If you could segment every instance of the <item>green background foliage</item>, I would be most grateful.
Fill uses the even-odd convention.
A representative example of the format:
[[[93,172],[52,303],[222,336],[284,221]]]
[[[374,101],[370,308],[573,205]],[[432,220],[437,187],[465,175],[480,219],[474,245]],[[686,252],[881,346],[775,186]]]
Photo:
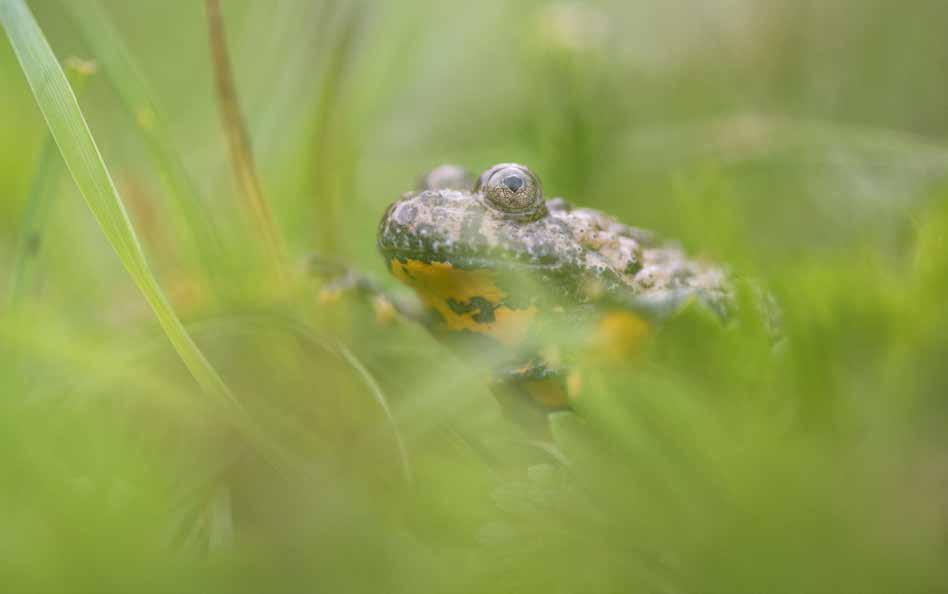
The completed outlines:
[[[0,42],[0,284],[5,296],[0,321],[0,577],[4,591],[641,592],[929,592],[946,590],[948,331],[948,76],[948,7],[934,0],[716,0],[576,2],[222,1],[236,80],[265,194],[289,257],[289,284],[277,284],[234,180],[217,105],[204,12],[199,1],[32,0],[30,7],[57,57],[96,60],[98,71],[84,77],[66,69],[102,158],[117,192],[65,168],[10,43]],[[328,303],[304,264],[312,251],[362,270],[396,292],[375,249],[375,229],[385,207],[439,162],[458,162],[478,171],[503,160],[526,163],[542,177],[546,192],[653,229],[771,289],[782,311],[783,340],[773,345],[750,289],[740,291],[741,315],[726,327],[700,309],[687,310],[656,333],[640,355],[621,364],[586,356],[576,410],[551,419],[555,455],[540,449],[499,413],[479,365],[446,350],[410,321],[378,322],[370,301],[350,296]],[[66,156],[82,150],[82,133],[57,138]],[[76,131],[77,114],[59,109],[60,124]],[[134,231],[109,214],[126,209]]]

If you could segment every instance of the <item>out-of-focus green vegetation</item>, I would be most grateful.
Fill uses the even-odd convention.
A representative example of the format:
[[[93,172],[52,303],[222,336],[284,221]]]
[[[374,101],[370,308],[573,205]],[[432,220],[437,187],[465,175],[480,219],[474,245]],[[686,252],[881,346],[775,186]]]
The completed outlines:
[[[230,592],[928,592],[948,590],[948,441],[948,183],[948,7],[935,0],[510,2],[222,1],[236,79],[266,197],[291,263],[289,287],[276,286],[252,219],[243,209],[221,126],[202,3],[190,1],[34,0],[29,4],[57,56],[97,61],[78,101],[156,278],[189,335],[239,404],[238,410],[195,382],[55,153],[48,155],[49,132],[8,42],[0,42],[0,372],[0,587],[3,591]],[[459,161],[477,170],[499,161],[523,161],[542,176],[547,192],[662,232],[772,289],[782,311],[784,340],[773,346],[753,306],[726,328],[700,310],[690,310],[661,329],[640,356],[621,365],[588,357],[576,410],[551,419],[557,456],[545,455],[499,414],[477,365],[445,350],[410,321],[379,324],[371,304],[355,298],[325,304],[303,264],[311,250],[348,263],[396,290],[375,252],[375,226],[385,207],[434,164]]]

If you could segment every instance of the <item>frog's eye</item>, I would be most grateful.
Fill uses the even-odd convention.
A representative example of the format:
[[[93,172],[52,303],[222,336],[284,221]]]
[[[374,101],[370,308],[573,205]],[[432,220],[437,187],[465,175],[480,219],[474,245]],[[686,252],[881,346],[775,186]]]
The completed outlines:
[[[490,205],[505,213],[528,216],[541,215],[545,208],[541,183],[537,176],[524,166],[515,164],[499,164],[489,169],[482,174],[475,187],[475,191],[481,192]]]

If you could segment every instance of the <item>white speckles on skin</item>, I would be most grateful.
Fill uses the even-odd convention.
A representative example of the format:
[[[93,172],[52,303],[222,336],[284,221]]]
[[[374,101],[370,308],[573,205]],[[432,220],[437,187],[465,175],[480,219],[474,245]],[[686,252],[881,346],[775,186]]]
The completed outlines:
[[[581,208],[573,209],[561,199],[551,216],[559,217],[573,230],[573,234],[583,248],[602,257],[611,269],[623,277],[623,281],[628,285],[632,285],[634,277],[628,275],[625,271],[638,269],[642,260],[642,251],[638,242],[625,232],[627,227],[605,214],[595,210]],[[597,269],[602,266],[598,258],[591,261],[587,258],[588,265]]]
[[[600,211],[573,207],[559,197],[546,202],[547,215],[537,220],[519,220],[487,206],[478,194],[453,190],[429,190],[404,195],[387,213],[380,226],[378,241],[381,251],[388,253],[408,252],[435,260],[459,264],[472,257],[479,261],[540,266],[545,269],[562,271],[562,282],[581,287],[591,282],[598,288],[594,291],[579,289],[578,295],[597,295],[610,291],[626,291],[633,295],[645,295],[673,289],[693,289],[717,294],[727,292],[727,275],[720,269],[688,258],[681,248],[667,244],[661,245],[651,232],[627,226]]]

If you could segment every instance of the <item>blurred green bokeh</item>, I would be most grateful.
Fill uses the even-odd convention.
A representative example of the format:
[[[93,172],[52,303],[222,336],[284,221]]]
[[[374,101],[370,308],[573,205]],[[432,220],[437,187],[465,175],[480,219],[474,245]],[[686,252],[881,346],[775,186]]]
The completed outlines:
[[[191,334],[257,425],[259,440],[247,440],[196,387],[58,161],[39,176],[48,132],[8,42],[0,44],[0,296],[8,294],[38,176],[49,189],[25,293],[0,315],[0,587],[5,592],[789,592],[917,593],[948,590],[948,446],[944,430],[948,414],[948,5],[938,0],[619,0],[595,2],[222,0],[237,83],[264,188],[298,283],[286,294],[269,287],[262,252],[239,201],[217,106],[202,2],[98,0],[133,60],[208,226],[182,215],[144,112],[124,99],[132,74],[103,68],[113,44],[104,19],[81,19],[91,0],[32,0],[29,4],[58,57],[97,60],[100,70],[84,82],[79,101],[160,282]],[[385,207],[437,163],[458,162],[477,170],[505,160],[526,163],[542,177],[546,192],[656,230],[770,288],[782,308],[784,339],[773,347],[753,306],[726,328],[700,310],[688,310],[660,330],[640,357],[623,365],[585,360],[582,399],[551,421],[558,457],[543,453],[500,414],[478,365],[450,353],[409,321],[380,324],[370,303],[356,298],[324,303],[303,262],[312,251],[351,265],[398,292],[375,250],[375,229]],[[195,251],[215,244],[209,270]],[[293,463],[276,463],[270,451],[288,452]]]

